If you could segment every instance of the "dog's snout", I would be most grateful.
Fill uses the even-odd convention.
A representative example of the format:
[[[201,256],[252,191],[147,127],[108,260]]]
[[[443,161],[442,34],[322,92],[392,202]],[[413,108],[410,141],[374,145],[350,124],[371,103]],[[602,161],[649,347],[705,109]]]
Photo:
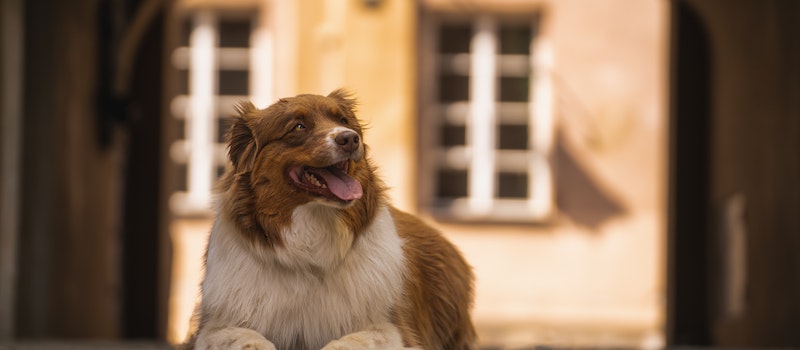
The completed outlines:
[[[335,140],[342,150],[349,152],[353,152],[358,150],[360,141],[359,135],[355,131],[346,130],[348,131],[343,131],[336,135]]]

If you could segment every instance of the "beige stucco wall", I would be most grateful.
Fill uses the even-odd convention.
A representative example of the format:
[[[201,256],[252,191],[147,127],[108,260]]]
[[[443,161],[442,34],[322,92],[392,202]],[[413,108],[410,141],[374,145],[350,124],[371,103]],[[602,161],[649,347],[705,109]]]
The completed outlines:
[[[459,246],[476,270],[477,294],[474,316],[481,338],[487,343],[523,344],[542,343],[569,345],[657,345],[661,343],[664,318],[665,279],[664,275],[665,227],[667,3],[659,0],[612,0],[600,2],[565,0],[557,1],[506,1],[507,8],[536,6],[545,12],[543,32],[553,44],[555,63],[554,80],[562,150],[576,166],[568,167],[564,161],[557,166],[558,198],[561,213],[551,224],[535,226],[471,226],[440,223],[424,213],[417,213],[441,229]],[[383,0],[378,8],[366,8],[360,1],[304,0],[296,2],[273,1],[269,6],[276,13],[295,15],[280,18],[281,27],[272,29],[276,37],[276,97],[298,93],[326,93],[337,87],[351,88],[360,99],[360,116],[369,126],[365,139],[397,206],[416,213],[417,119],[415,98],[417,82],[416,59],[417,2]],[[181,255],[176,256],[176,277],[198,278],[196,259],[203,255],[188,248],[198,246],[196,237],[206,234],[211,224],[175,222],[172,236]],[[581,194],[581,188],[572,185],[576,178],[588,178],[594,189],[619,208],[592,225],[575,218],[597,214],[594,204]],[[186,290],[197,283],[176,280]]]
[[[564,0],[540,3],[545,14],[543,31],[553,45],[554,59],[553,81],[556,94],[556,112],[560,127],[559,140],[562,150],[556,157],[557,204],[561,213],[552,225],[521,227],[472,227],[441,224],[442,229],[459,244],[475,267],[478,280],[475,319],[482,337],[488,342],[587,345],[607,344],[653,346],[661,343],[665,312],[665,238],[667,38],[668,19],[667,4],[661,1],[613,1],[593,2]],[[592,200],[573,186],[578,175],[589,178],[595,187],[622,209],[597,225],[586,225],[579,218],[600,210]],[[565,166],[567,154],[581,171]]]
[[[353,91],[360,101],[359,116],[368,126],[365,138],[370,147],[372,158],[380,164],[383,177],[391,187],[390,194],[395,204],[410,211],[414,204],[413,176],[416,172],[414,119],[415,111],[414,96],[415,72],[414,29],[416,4],[411,1],[387,1],[377,8],[367,8],[357,1],[315,0],[300,1],[299,12],[305,14],[298,17],[299,49],[297,80],[298,92],[325,94],[341,86]]]

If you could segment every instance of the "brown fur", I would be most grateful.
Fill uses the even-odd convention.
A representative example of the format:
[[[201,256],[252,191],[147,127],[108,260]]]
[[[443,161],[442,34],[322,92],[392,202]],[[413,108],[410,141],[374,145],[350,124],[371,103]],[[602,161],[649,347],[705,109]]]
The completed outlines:
[[[318,198],[315,194],[305,192],[294,186],[287,178],[287,167],[299,164],[321,167],[329,164],[316,164],[324,147],[325,132],[336,126],[343,126],[355,130],[363,141],[363,131],[355,113],[356,102],[345,90],[336,90],[326,97],[314,95],[304,95],[283,99],[263,110],[259,110],[249,103],[241,104],[228,134],[229,151],[232,167],[218,183],[220,213],[235,223],[252,249],[261,254],[269,254],[270,250],[281,249],[281,228],[290,224],[294,208]],[[403,251],[407,261],[403,295],[393,312],[393,321],[401,332],[405,344],[430,350],[441,349],[473,349],[476,341],[470,315],[473,293],[473,276],[470,268],[455,247],[438,232],[413,216],[392,208],[391,213],[399,235],[404,241]],[[364,196],[339,211],[342,219],[352,229],[354,241],[370,223],[376,210],[382,205],[389,206],[384,194],[385,189],[368,157],[358,160],[349,160],[348,173],[362,185]],[[301,130],[294,128],[299,122],[307,126]],[[187,347],[193,347],[191,339]],[[201,316],[200,328],[204,321]]]
[[[405,340],[411,344],[421,346],[425,349],[474,349],[476,336],[469,314],[472,304],[472,296],[473,284],[471,270],[456,248],[437,231],[410,214],[393,209],[392,214],[400,236],[405,240],[404,252],[409,262],[404,294],[406,298],[397,310],[397,324],[400,328]]]

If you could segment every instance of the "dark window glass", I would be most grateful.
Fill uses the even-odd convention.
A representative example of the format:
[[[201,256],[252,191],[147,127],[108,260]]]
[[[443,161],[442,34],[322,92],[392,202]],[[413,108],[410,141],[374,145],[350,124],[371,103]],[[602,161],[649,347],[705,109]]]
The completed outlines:
[[[220,70],[218,76],[219,80],[218,81],[219,86],[218,93],[220,95],[248,95],[249,91],[249,71],[243,70]]]
[[[178,76],[177,83],[177,90],[178,94],[184,95],[189,94],[189,70],[181,69],[177,71]]]
[[[528,184],[528,173],[513,173],[501,172],[497,174],[498,190],[498,198],[527,198]]]
[[[180,28],[179,38],[178,45],[181,46],[189,46],[189,40],[192,30],[192,18],[189,16],[182,21]]]
[[[458,146],[466,144],[466,130],[465,126],[445,125],[441,127],[441,146]]]
[[[219,47],[234,47],[245,48],[250,46],[250,36],[252,29],[252,25],[250,20],[234,19],[226,19],[224,18],[219,20]]]
[[[181,140],[186,138],[186,122],[185,118],[175,118],[175,123],[176,133],[177,139]]]
[[[467,172],[464,170],[439,170],[438,175],[438,197],[443,198],[450,198],[467,197]]]
[[[451,75],[441,75],[439,78],[439,101],[444,102],[448,102],[465,101],[469,100],[469,76]]]
[[[472,27],[468,24],[445,24],[440,27],[439,36],[439,52],[445,54],[468,53],[470,52],[470,44],[472,33]]]
[[[500,95],[500,101],[507,102],[524,102],[528,101],[529,87],[529,77],[499,77]]]
[[[177,164],[177,179],[176,183],[177,187],[176,190],[179,191],[184,191],[182,192],[188,191],[188,168],[186,164]]]
[[[217,142],[223,143],[226,142],[226,134],[228,133],[230,125],[230,119],[227,117],[218,117],[217,120]]]
[[[524,150],[528,148],[528,129],[527,125],[498,125],[497,132],[497,140],[498,148],[504,150]]]
[[[499,38],[500,54],[529,54],[532,37],[531,28],[529,25],[518,25],[514,26],[508,25],[504,25],[500,27],[499,34]]]

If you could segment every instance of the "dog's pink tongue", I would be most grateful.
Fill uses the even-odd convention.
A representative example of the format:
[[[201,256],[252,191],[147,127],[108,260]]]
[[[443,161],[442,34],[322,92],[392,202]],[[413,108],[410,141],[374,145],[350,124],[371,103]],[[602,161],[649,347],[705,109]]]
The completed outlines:
[[[360,199],[363,194],[362,186],[359,182],[338,168],[330,167],[331,168],[321,169],[318,174],[323,177],[330,191],[338,198],[345,201]]]

